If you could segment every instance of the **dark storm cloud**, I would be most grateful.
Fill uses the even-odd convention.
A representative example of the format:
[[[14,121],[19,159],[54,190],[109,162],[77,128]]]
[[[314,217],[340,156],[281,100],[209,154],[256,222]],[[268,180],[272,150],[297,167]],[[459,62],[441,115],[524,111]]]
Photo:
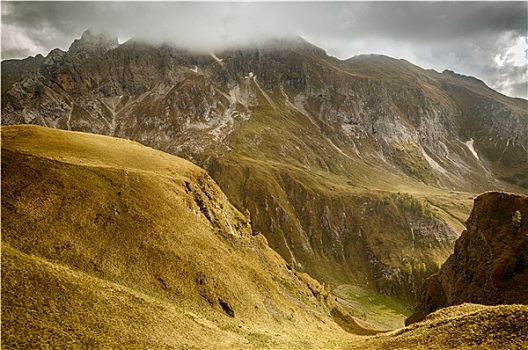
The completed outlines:
[[[409,2],[405,3],[370,3],[366,18],[374,18],[374,21],[369,21],[372,30],[383,35],[388,35],[395,38],[407,36],[419,40],[441,40],[513,30],[519,33],[526,33],[527,28],[526,17],[526,4],[521,2],[516,3],[494,2],[475,3],[471,2]]]
[[[526,77],[526,60],[519,60],[519,38],[528,36],[527,3],[523,2],[291,2],[287,3],[267,2],[204,3],[198,2],[2,2],[2,58],[22,57],[39,52],[45,54],[56,46],[65,49],[88,28],[112,31],[122,39],[134,36],[157,42],[167,41],[196,50],[217,50],[222,47],[242,45],[273,37],[286,37],[300,35],[324,48],[330,53],[344,59],[361,53],[379,53],[406,59],[423,67],[441,70],[448,68],[464,74],[475,75],[495,88],[512,95],[526,96],[526,89],[521,79]],[[513,57],[512,47],[516,47],[517,57]]]

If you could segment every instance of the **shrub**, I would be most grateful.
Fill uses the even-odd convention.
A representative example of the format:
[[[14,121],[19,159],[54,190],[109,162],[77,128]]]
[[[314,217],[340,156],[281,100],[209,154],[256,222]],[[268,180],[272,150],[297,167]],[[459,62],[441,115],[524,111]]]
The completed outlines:
[[[520,211],[518,210],[517,209],[515,213],[512,217],[512,219],[511,228],[514,233],[519,233],[521,228],[522,217]]]

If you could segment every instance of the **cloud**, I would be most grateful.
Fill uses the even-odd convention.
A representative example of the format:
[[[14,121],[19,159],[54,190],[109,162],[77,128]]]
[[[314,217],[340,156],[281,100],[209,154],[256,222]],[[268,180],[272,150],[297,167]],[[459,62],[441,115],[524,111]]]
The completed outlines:
[[[527,2],[521,2],[261,2],[125,2],[6,2],[2,1],[2,58],[23,57],[29,54],[46,53],[56,47],[65,49],[88,28],[110,31],[122,38],[139,37],[155,42],[169,42],[195,50],[218,50],[224,47],[236,47],[273,37],[291,37],[299,34],[341,59],[364,53],[379,53],[406,59],[425,68],[441,70],[448,68],[464,74],[474,75],[503,92],[526,97],[526,91],[519,79],[526,76],[526,62],[522,62],[523,42],[519,47],[519,39],[528,35]]]

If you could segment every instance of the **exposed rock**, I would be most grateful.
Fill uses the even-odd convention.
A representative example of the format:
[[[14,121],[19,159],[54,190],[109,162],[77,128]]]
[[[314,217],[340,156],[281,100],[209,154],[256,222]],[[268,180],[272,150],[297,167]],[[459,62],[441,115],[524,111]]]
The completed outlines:
[[[80,39],[76,39],[71,45],[68,50],[68,53],[72,55],[78,54],[82,54],[87,57],[92,54],[101,54],[106,52],[117,47],[118,45],[118,37],[113,37],[105,33],[97,33],[92,30],[86,30],[82,35]]]
[[[466,224],[467,228],[456,242],[454,252],[443,265],[438,273],[430,277],[425,281],[419,303],[413,315],[406,320],[407,325],[422,320],[430,313],[441,308],[468,302],[487,305],[510,304],[528,304],[528,241],[528,200],[526,196],[494,192],[483,194],[476,199],[473,211]]]

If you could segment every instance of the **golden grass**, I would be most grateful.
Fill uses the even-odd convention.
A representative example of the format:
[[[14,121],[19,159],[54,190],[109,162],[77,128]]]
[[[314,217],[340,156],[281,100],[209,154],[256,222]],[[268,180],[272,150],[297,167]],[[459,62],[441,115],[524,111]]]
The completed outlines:
[[[46,226],[38,230],[47,230],[62,240],[57,246],[68,246],[68,238],[62,237],[72,229],[62,221],[59,225],[50,223],[47,215],[59,205],[76,206],[71,212],[75,213],[71,219],[75,221],[97,216],[99,225],[116,222],[121,228],[120,232],[149,231],[151,224],[159,222],[159,217],[170,216],[171,211],[184,212],[167,193],[173,192],[180,202],[184,196],[188,203],[192,204],[194,212],[201,213],[195,199],[180,191],[186,182],[192,182],[206,175],[204,171],[188,162],[126,140],[114,139],[110,143],[106,137],[73,132],[67,133],[30,126],[2,128],[3,148],[7,151],[11,149],[47,159],[60,168],[64,164],[70,164],[69,171],[75,179],[89,176],[93,190],[90,194],[69,193],[68,198],[85,198],[74,203],[61,201],[53,192],[43,195],[39,202],[30,201],[37,208],[26,208],[29,212],[46,210]],[[385,170],[359,160],[343,157],[339,159],[325,159],[326,164],[338,170],[332,172],[324,171],[318,165],[304,169],[295,162],[287,163],[282,157],[274,161],[260,158],[251,150],[248,155],[234,154],[234,171],[227,181],[219,180],[225,188],[245,188],[230,185],[240,177],[240,164],[246,164],[253,174],[260,174],[259,179],[253,178],[249,186],[268,184],[264,189],[244,189],[257,193],[274,187],[275,197],[285,203],[289,202],[288,194],[282,190],[283,185],[274,182],[270,183],[270,179],[289,177],[292,181],[311,191],[325,195],[328,202],[343,203],[363,202],[363,198],[377,196],[379,201],[403,187],[418,196],[432,196],[430,187],[422,186],[402,185],[401,179],[387,176]],[[323,260],[315,260],[309,270],[331,281],[337,281],[333,287],[343,283],[339,270],[323,264]],[[96,270],[101,268],[101,264],[115,275],[120,276],[120,266],[132,254],[127,253],[126,259],[116,258],[92,262],[82,261],[83,267],[92,264]],[[309,136],[304,140],[309,146],[300,149],[316,149],[327,142]],[[402,246],[403,242],[398,237],[385,236],[386,246]],[[93,220],[77,223],[86,230],[88,237],[95,229]],[[263,113],[251,120],[258,122],[260,117],[267,127],[277,122]],[[182,217],[178,222],[170,222],[171,226],[186,231],[186,220],[195,219]],[[439,263],[446,259],[443,253],[434,251],[429,254],[430,258]],[[99,243],[95,240],[88,255],[104,247],[107,242]],[[90,196],[97,199],[93,208],[85,208],[85,199]],[[54,192],[63,193],[79,186],[74,182],[69,182],[67,189],[59,188]],[[277,135],[271,135],[266,147],[275,147],[281,143],[275,141]],[[370,303],[364,303],[363,308],[370,308],[376,313],[384,309]],[[365,280],[368,276],[362,276],[358,268],[351,270],[357,280]],[[231,208],[222,192],[216,191],[225,208]],[[400,322],[402,317],[398,316],[384,323],[386,327]],[[283,255],[287,257],[286,245],[272,246]],[[235,194],[230,191],[229,198],[240,198],[239,204],[248,193]],[[167,202],[172,206],[167,214],[159,214],[159,208],[165,208]],[[387,309],[387,315],[379,315],[382,320],[394,316],[393,309]],[[243,126],[250,129],[257,127],[254,123],[247,123]],[[143,190],[131,189],[130,184],[137,184]],[[376,225],[376,219],[362,224]],[[42,179],[46,183],[58,181],[55,179]],[[35,219],[35,225],[42,227],[43,223]],[[378,213],[382,223],[386,214]],[[373,227],[374,231],[382,234],[383,230]],[[144,208],[137,208],[137,202],[143,203]],[[439,196],[445,195],[445,191],[437,190]],[[229,224],[224,223],[225,230],[230,231]],[[127,236],[123,234],[120,240],[127,241]],[[29,243],[34,245],[38,239],[34,238]],[[354,174],[350,173],[345,169],[354,169]],[[158,237],[165,237],[165,233],[158,233]],[[133,247],[129,252],[136,251],[138,247]],[[292,112],[289,118],[297,118]],[[374,292],[370,291],[372,298],[376,297]],[[285,208],[290,213],[294,208]],[[151,214],[145,215],[145,208]],[[222,214],[216,216],[222,221]],[[218,208],[211,213],[223,210]],[[37,188],[41,184],[32,184]],[[175,190],[179,186],[180,192]]]
[[[437,311],[426,320],[406,328],[371,337],[351,334],[374,334],[379,331],[336,307],[329,290],[307,275],[293,271],[268,245],[263,235],[252,233],[248,218],[235,209],[204,171],[188,162],[128,141],[30,126],[2,127],[2,348],[18,348],[291,349],[479,349],[522,348],[527,342],[527,306],[460,306]],[[460,220],[467,194],[456,194],[463,200],[457,201],[439,190],[434,205],[452,214],[453,220]],[[390,311],[376,315],[380,325],[388,321]],[[419,188],[413,194],[420,199],[429,198]],[[383,302],[369,300],[358,305],[377,304],[382,309]]]
[[[249,219],[235,209],[204,171],[188,162],[128,141],[30,126],[2,127],[2,346],[6,348],[159,348],[234,349],[271,348],[284,349],[307,348],[336,348],[347,342],[351,336],[333,321],[332,301],[315,280],[308,282],[289,270],[284,260],[268,247],[265,237],[251,233]]]
[[[429,316],[426,320],[405,328],[381,335],[369,338],[365,338],[346,349],[350,350],[357,349],[367,350],[372,349],[386,350],[409,349],[483,349],[487,350],[506,349],[526,349],[528,345],[528,305],[510,305],[488,306],[469,304],[462,304],[437,311]]]

